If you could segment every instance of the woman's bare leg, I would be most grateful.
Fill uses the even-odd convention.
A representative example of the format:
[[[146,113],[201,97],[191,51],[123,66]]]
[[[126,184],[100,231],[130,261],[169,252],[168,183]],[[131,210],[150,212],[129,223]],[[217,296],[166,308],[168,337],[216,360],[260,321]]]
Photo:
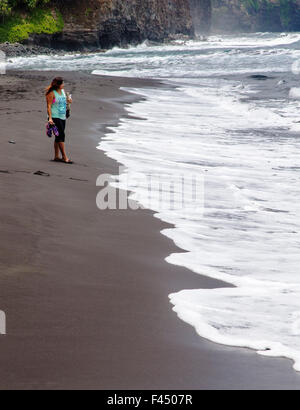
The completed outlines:
[[[59,144],[55,142],[54,144],[55,158],[56,159],[60,159],[59,154],[59,150],[60,152],[59,148]]]
[[[60,152],[61,152],[63,160],[67,162],[68,160],[69,162],[69,159],[66,154],[65,149],[65,144],[63,142],[59,142],[61,143],[58,143]]]

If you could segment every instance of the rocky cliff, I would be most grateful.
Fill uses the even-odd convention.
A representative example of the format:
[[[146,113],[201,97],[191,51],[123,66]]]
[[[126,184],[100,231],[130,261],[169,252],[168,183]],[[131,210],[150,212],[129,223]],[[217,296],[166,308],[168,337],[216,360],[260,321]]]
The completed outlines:
[[[62,14],[65,23],[63,32],[52,35],[32,35],[25,43],[54,48],[72,50],[82,50],[94,48],[106,49],[117,45],[121,46],[130,43],[139,43],[147,39],[155,41],[162,41],[170,35],[179,33],[187,35],[193,35],[194,31],[190,8],[189,0],[66,0],[62,1],[57,0],[56,5]],[[207,2],[207,0],[198,0],[198,3]]]
[[[270,31],[300,31],[300,0],[212,0],[212,21],[211,23],[213,32],[252,32],[261,31],[265,32]]]

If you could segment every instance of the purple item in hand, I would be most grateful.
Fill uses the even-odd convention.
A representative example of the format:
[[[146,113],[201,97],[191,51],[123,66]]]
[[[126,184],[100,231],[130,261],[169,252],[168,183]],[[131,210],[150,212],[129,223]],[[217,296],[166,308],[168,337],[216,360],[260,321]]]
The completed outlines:
[[[55,126],[57,125],[53,125],[48,122],[46,126],[46,134],[50,139],[52,136],[52,132],[56,137],[59,136],[59,131],[57,127]]]

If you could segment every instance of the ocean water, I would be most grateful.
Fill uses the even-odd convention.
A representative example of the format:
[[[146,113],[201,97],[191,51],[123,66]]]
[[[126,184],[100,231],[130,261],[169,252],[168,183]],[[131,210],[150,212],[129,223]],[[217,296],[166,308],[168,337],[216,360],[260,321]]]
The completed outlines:
[[[107,155],[126,165],[123,174],[116,179],[115,185],[125,187],[128,182],[134,199],[156,211],[156,217],[173,224],[174,228],[166,229],[162,233],[172,239],[183,251],[171,255],[166,259],[169,263],[184,266],[199,274],[222,280],[234,286],[225,288],[184,290],[169,296],[174,310],[180,318],[194,327],[199,335],[215,342],[232,346],[249,347],[264,355],[292,358],[295,370],[300,371],[300,115],[299,107],[300,91],[300,33],[256,33],[236,36],[211,36],[205,41],[177,41],[171,44],[154,45],[149,43],[126,49],[114,49],[102,54],[23,58],[12,59],[9,65],[14,68],[41,69],[83,69],[92,71],[96,76],[105,74],[137,77],[158,78],[170,86],[164,88],[130,89],[129,91],[144,95],[143,100],[128,107],[130,117],[122,119],[121,123],[103,138],[99,146]],[[189,182],[198,177],[203,183],[198,207],[180,206],[170,207],[167,195],[160,196],[158,185],[150,193],[145,183],[138,183],[140,175],[166,182],[183,177]],[[174,190],[174,203],[180,203],[180,192]]]

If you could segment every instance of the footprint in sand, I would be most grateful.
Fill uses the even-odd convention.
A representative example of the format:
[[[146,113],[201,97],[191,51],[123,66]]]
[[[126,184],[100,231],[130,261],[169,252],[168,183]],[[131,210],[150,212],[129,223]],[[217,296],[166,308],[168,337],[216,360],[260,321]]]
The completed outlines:
[[[50,174],[47,173],[42,171],[37,171],[33,174],[35,175],[42,176],[50,177]]]

